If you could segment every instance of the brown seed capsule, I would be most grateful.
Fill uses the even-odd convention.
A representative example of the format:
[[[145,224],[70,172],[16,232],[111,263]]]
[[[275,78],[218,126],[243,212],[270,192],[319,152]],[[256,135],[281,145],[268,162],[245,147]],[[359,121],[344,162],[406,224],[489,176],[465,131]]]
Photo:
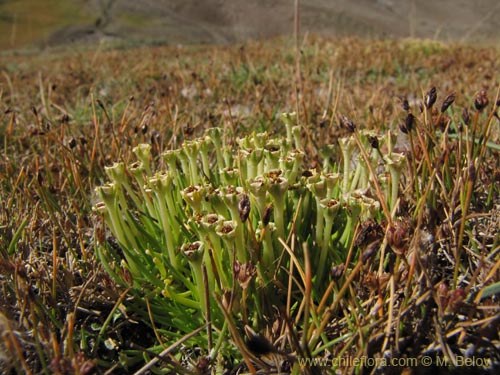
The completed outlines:
[[[489,103],[489,101],[487,97],[487,93],[486,90],[482,89],[478,94],[474,102],[475,107],[478,111],[482,111]]]
[[[379,144],[378,139],[376,136],[370,136],[369,135],[368,140],[372,148],[377,149],[379,148]]]
[[[67,124],[69,122],[70,118],[68,114],[64,114],[61,118],[61,123]]]
[[[401,97],[403,111],[404,110],[408,112],[410,109],[409,103],[407,98],[404,95],[403,97]]]
[[[268,225],[270,221],[270,218],[272,210],[272,204],[269,204],[265,209],[262,220],[263,224],[264,227]]]
[[[452,94],[448,95],[443,102],[441,108],[441,113],[444,113],[450,106],[455,100],[455,96],[452,92]]]
[[[71,138],[69,141],[68,146],[72,149],[76,147],[77,143],[75,139],[76,138]]]
[[[411,131],[414,127],[415,121],[415,117],[413,114],[409,113],[408,114],[405,120],[405,126],[407,130],[407,132],[411,132]]]
[[[250,202],[249,198],[246,194],[242,194],[242,196],[239,202],[238,206],[240,218],[243,223],[247,220],[250,213]]]
[[[340,264],[342,265],[333,266],[330,273],[332,278],[332,280],[337,280],[341,278],[344,272],[344,264]]]
[[[437,92],[435,87],[432,87],[427,93],[425,97],[424,103],[427,109],[429,109],[433,106],[437,99]]]
[[[355,131],[356,127],[354,123],[350,119],[343,115],[340,115],[340,119],[341,125],[345,127],[352,133]]]

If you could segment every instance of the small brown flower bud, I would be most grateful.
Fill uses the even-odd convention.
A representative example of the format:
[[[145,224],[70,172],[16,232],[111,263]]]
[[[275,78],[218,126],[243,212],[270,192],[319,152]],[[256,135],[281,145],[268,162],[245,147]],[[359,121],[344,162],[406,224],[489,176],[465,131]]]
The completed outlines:
[[[402,98],[401,96],[402,106],[403,110],[407,111],[407,113],[410,109],[409,103],[407,98],[404,95]]]
[[[247,195],[246,194],[242,194],[242,196],[239,202],[238,206],[240,218],[243,223],[247,220],[250,213],[250,209],[251,209],[250,205],[250,201]]]
[[[272,210],[272,204],[269,204],[265,209],[262,220],[263,224],[264,227],[268,225],[269,223]]]
[[[333,266],[331,269],[331,273],[330,273],[333,280],[337,280],[341,278],[344,272],[344,264],[339,264],[341,265]]]
[[[427,93],[425,97],[424,103],[427,109],[429,109],[433,106],[437,99],[437,95],[436,88],[434,87],[432,87]]]
[[[356,127],[352,120],[343,115],[340,115],[340,119],[341,125],[345,127],[352,133],[355,131]]]
[[[71,138],[69,141],[68,146],[72,149],[76,147],[77,143],[75,139],[76,138]]]
[[[489,101],[487,97],[487,93],[486,90],[482,89],[476,97],[474,104],[476,109],[481,112],[489,103]]]
[[[379,148],[379,144],[378,139],[376,136],[369,136],[368,139],[370,144],[372,148],[377,149]]]
[[[408,132],[412,132],[411,131],[414,127],[415,121],[415,117],[413,114],[409,113],[406,118],[405,121],[405,126]]]
[[[448,95],[443,102],[441,108],[441,113],[444,113],[455,100],[455,96],[452,92],[452,94]]]

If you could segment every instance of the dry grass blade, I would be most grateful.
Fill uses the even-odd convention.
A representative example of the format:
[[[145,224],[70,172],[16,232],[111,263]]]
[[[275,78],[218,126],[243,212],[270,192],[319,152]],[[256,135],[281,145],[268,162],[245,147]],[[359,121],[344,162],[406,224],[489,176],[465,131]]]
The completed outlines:
[[[206,325],[198,328],[170,345],[159,354],[140,369],[133,374],[136,375],[140,375],[144,374],[154,366],[160,361],[166,357],[177,348],[185,342],[199,333],[206,328]]]

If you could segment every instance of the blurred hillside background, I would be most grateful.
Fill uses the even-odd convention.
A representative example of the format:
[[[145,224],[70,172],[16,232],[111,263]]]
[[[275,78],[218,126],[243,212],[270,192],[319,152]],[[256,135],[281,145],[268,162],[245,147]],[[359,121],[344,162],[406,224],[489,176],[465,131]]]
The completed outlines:
[[[38,46],[45,47],[77,42],[93,42],[106,40],[126,43],[183,44],[214,43],[218,44],[242,42],[248,39],[265,38],[283,34],[291,34],[293,30],[294,4],[293,0],[108,0],[0,0],[0,50]],[[436,39],[447,41],[484,42],[498,43],[500,39],[500,1],[495,0],[322,0],[302,0],[300,4],[300,22],[301,33],[311,32],[326,35],[355,35],[373,37],[414,37]]]

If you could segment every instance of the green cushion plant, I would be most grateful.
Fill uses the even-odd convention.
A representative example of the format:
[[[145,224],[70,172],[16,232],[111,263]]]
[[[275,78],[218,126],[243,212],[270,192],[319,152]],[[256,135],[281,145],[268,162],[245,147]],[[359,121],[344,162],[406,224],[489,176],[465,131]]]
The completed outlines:
[[[287,128],[286,137],[273,137],[267,133],[252,134],[237,140],[231,149],[222,129],[210,128],[202,138],[185,142],[180,149],[167,151],[159,157],[153,159],[150,146],[142,144],[133,149],[138,160],[129,166],[119,162],[106,169],[111,182],[96,188],[102,201],[95,206],[120,245],[121,252],[104,242],[99,245],[99,257],[104,267],[118,284],[131,289],[136,297],[133,306],[147,320],[152,319],[159,334],[170,339],[178,339],[209,321],[210,327],[191,339],[211,361],[234,355],[235,346],[229,338],[238,346],[235,330],[247,325],[258,331],[267,325],[273,314],[284,311],[287,303],[291,306],[289,315],[302,314],[303,287],[297,274],[309,261],[312,268],[311,298],[317,303],[325,294],[331,269],[343,263],[352,247],[355,228],[360,221],[372,220],[381,221],[383,217],[379,198],[394,206],[397,199],[400,171],[405,162],[404,156],[391,152],[389,135],[377,138],[377,149],[370,146],[370,134],[361,132],[357,135],[372,167],[388,185],[383,187],[384,195],[374,200],[371,187],[373,178],[352,134],[330,148],[343,158],[343,170],[338,171],[338,166],[326,164],[323,170],[308,170],[295,114],[285,114],[281,117]],[[379,155],[383,143],[386,155]]]

